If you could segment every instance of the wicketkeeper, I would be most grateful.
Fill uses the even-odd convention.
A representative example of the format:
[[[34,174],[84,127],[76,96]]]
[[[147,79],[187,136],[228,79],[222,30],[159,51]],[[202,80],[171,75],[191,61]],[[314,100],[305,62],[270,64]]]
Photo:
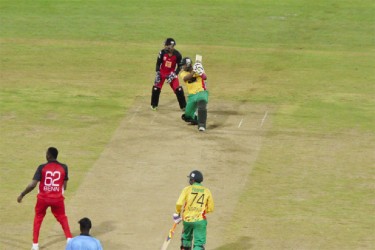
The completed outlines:
[[[156,110],[158,106],[160,94],[164,84],[166,82],[170,85],[176,96],[181,110],[184,110],[186,105],[186,101],[183,88],[179,85],[178,75],[180,71],[179,63],[180,63],[182,57],[180,53],[173,47],[177,44],[173,38],[167,38],[164,43],[164,48],[159,53],[156,64],[156,74],[152,90],[151,103],[151,109]]]
[[[184,81],[187,88],[188,94],[188,99],[186,107],[185,112],[182,116],[182,119],[187,122],[189,122],[194,125],[198,125],[199,131],[205,131],[206,129],[207,114],[208,94],[206,83],[207,77],[204,70],[203,65],[199,63],[192,64],[192,60],[188,57],[182,58],[181,65],[182,69],[179,75],[182,80]]]
[[[200,250],[205,249],[206,239],[206,231],[207,225],[206,214],[214,211],[214,202],[210,190],[202,185],[203,177],[202,172],[195,170],[188,175],[190,185],[183,189],[176,203],[176,212],[173,217],[175,223],[179,223],[183,220],[183,231],[181,237],[181,250]],[[182,219],[180,215],[183,209]],[[192,243],[194,238],[194,246]]]

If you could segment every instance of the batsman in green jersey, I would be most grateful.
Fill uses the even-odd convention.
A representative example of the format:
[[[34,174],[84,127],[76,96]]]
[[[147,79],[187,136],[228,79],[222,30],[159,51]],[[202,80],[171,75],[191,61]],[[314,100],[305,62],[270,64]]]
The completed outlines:
[[[182,115],[182,119],[186,122],[188,122],[194,125],[198,125],[198,130],[202,132],[206,130],[207,114],[208,95],[207,86],[207,77],[204,70],[203,66],[200,62],[196,62],[193,66],[192,61],[189,57],[184,57],[181,61],[180,65],[182,69],[180,72],[179,76],[186,86],[188,93],[188,99],[184,114]]]
[[[183,189],[176,203],[176,213],[173,214],[174,223],[179,223],[183,220],[183,230],[181,238],[181,250],[200,250],[205,249],[206,239],[206,231],[207,225],[206,214],[214,211],[214,202],[210,190],[202,185],[203,177],[202,172],[195,170],[188,175],[190,185]],[[182,219],[180,215],[183,211]],[[192,243],[194,237],[194,246]]]

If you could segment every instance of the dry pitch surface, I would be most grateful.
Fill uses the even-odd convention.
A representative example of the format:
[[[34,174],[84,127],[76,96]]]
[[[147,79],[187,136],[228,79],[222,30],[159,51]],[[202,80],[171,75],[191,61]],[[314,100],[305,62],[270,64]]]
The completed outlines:
[[[92,235],[100,239],[105,249],[118,250],[151,250],[160,248],[173,222],[172,216],[177,198],[181,191],[188,184],[186,175],[192,170],[197,169],[202,171],[205,177],[203,184],[211,189],[215,203],[215,212],[208,215],[208,230],[207,249],[216,249],[228,243],[230,232],[226,231],[236,207],[241,191],[249,178],[253,164],[256,159],[262,143],[262,137],[270,122],[268,107],[238,103],[210,102],[208,106],[208,123],[206,132],[198,132],[197,127],[188,125],[181,120],[177,102],[170,90],[166,88],[161,95],[159,111],[152,111],[149,106],[149,96],[139,97],[124,118],[105,149],[85,177],[73,198],[67,191],[67,211],[73,235],[79,234],[77,220],[86,216],[91,218],[93,222]],[[60,227],[49,211],[42,227],[40,241],[41,249],[64,249],[65,241]],[[28,221],[26,231],[29,235],[12,235],[5,244],[5,249],[23,249],[31,246],[31,235],[32,221]],[[179,225],[168,249],[179,249],[179,241],[182,225]],[[19,228],[18,224],[14,229]]]

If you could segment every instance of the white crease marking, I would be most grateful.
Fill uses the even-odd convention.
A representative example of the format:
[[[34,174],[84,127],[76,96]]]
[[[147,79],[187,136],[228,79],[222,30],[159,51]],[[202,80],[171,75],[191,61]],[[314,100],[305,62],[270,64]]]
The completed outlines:
[[[242,118],[238,126],[238,128],[240,128],[243,122],[243,118]]]
[[[262,119],[260,127],[262,127],[265,121],[268,114],[268,111],[266,111],[265,114]]]

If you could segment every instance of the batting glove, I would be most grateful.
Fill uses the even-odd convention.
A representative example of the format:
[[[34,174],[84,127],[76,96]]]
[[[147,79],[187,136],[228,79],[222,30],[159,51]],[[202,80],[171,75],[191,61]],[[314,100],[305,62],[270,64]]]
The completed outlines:
[[[169,74],[166,79],[167,83],[169,83],[169,84],[178,76],[174,73],[176,72],[173,72]]]
[[[173,219],[176,224],[179,224],[182,220],[182,219],[179,214],[175,213],[173,215]]]
[[[202,64],[200,63],[195,63],[193,66],[193,72],[199,75],[202,75],[204,73],[204,69]]]
[[[155,77],[155,79],[154,83],[156,84],[160,83],[161,78],[160,71],[157,71]]]

